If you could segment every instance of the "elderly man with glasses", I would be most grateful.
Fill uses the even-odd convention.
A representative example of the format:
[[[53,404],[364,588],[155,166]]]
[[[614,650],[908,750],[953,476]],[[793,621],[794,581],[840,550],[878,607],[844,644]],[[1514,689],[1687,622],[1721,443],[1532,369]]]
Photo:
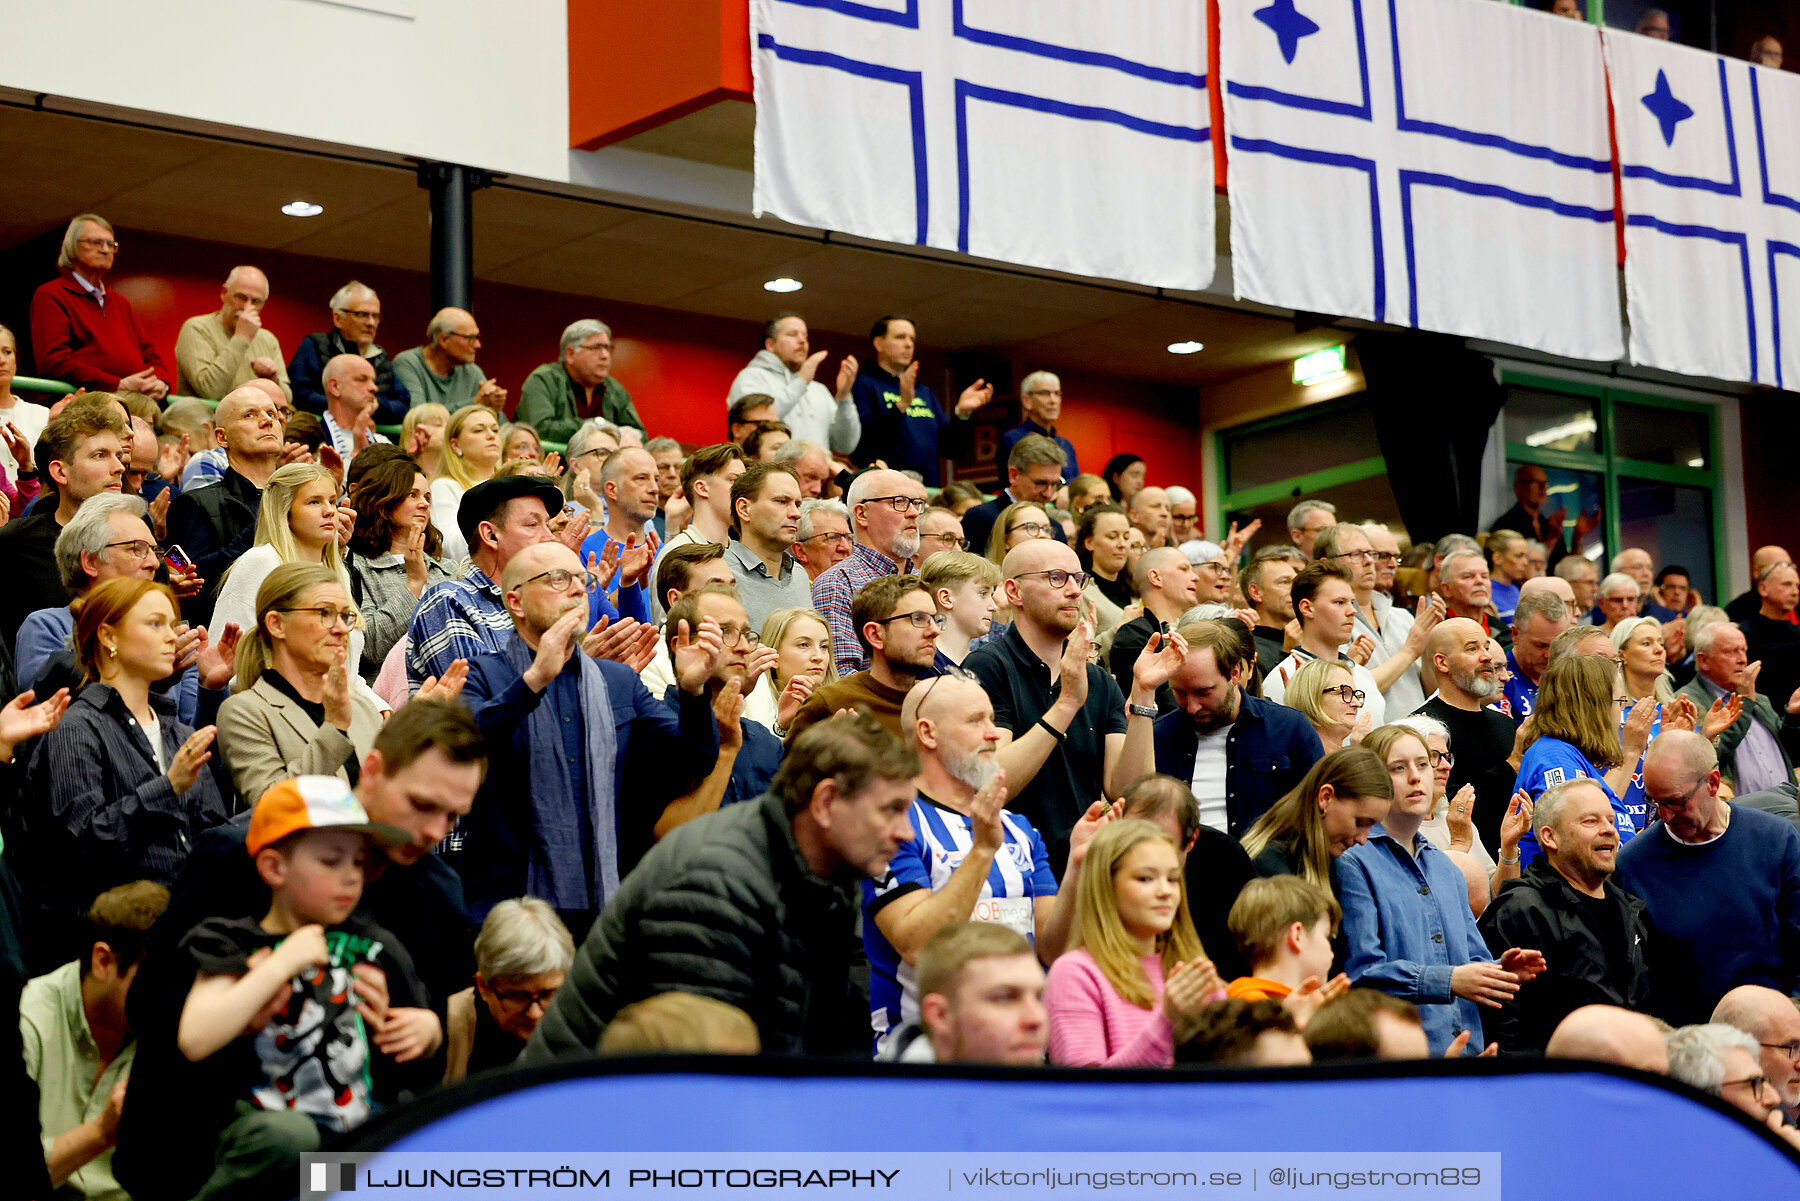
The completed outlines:
[[[30,308],[30,327],[35,358],[39,373],[91,391],[136,391],[161,401],[170,391],[171,375],[141,327],[127,298],[104,285],[120,246],[111,224],[97,214],[87,213],[74,217],[65,230],[58,258],[58,277],[41,285],[33,295]]]
[[[791,552],[815,584],[821,574],[849,557],[854,543],[850,530],[850,512],[843,502],[832,499],[809,498],[801,504],[795,540]]]
[[[927,504],[925,486],[896,470],[876,469],[859,474],[846,494],[854,543],[847,558],[818,575],[812,582],[813,605],[826,619],[832,638],[835,667],[840,677],[852,676],[869,666],[869,659],[851,612],[854,596],[875,578],[910,570],[920,549],[919,520]]]
[[[359,355],[374,368],[378,401],[375,416],[375,424],[399,424],[413,401],[406,387],[395,374],[392,360],[375,341],[382,316],[381,301],[373,289],[354,279],[334,293],[330,302],[333,330],[309,334],[298,344],[288,369],[296,408],[323,415],[328,404],[324,378],[325,365],[341,354]]]
[[[1672,1020],[1704,1022],[1727,991],[1752,983],[1793,995],[1800,986],[1800,832],[1779,817],[1726,801],[1721,794],[1721,776],[1712,744],[1695,732],[1666,730],[1652,742],[1641,764],[1645,795],[1658,819],[1619,853],[1618,883],[1645,902],[1659,942],[1653,968],[1664,992],[1664,1008]]]
[[[1733,989],[1722,998],[1711,1016],[1711,1022],[1732,1026],[1757,1040],[1760,1050],[1759,1060],[1762,1071],[1781,1098],[1782,1107],[1791,1121],[1800,1106],[1800,1006],[1790,997],[1773,989],[1756,985],[1745,985]]]
[[[500,651],[473,659],[463,695],[489,748],[489,770],[465,828],[461,869],[471,920],[479,920],[502,899],[528,894],[549,902],[579,939],[635,861],[626,851],[648,847],[622,815],[657,810],[711,772],[720,746],[706,686],[724,650],[719,624],[711,618],[677,628],[670,643],[678,694],[674,710],[650,695],[632,668],[581,652],[596,578],[566,544],[541,541],[516,552],[501,571],[503,601],[516,629]]]
[[[462,308],[446,307],[434,314],[427,326],[425,343],[402,352],[394,357],[393,370],[410,394],[413,404],[438,403],[452,413],[473,403],[480,403],[501,411],[507,399],[507,392],[474,362],[482,344],[480,329],[473,315]]]

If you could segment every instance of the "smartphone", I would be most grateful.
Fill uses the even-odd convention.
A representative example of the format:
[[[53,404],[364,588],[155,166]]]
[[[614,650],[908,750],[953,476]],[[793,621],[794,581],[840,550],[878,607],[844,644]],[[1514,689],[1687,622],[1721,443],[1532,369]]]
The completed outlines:
[[[163,557],[168,566],[179,573],[191,575],[195,570],[195,566],[192,560],[178,544],[172,544],[163,553]]]

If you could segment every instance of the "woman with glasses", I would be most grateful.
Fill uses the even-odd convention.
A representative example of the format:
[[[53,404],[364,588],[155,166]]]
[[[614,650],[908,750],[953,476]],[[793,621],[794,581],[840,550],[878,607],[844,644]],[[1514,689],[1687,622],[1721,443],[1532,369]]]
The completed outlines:
[[[1002,565],[1008,550],[1034,539],[1053,538],[1051,519],[1044,508],[1039,504],[1021,501],[1012,503],[1002,510],[995,522],[985,548],[985,555],[997,565]]]
[[[1082,595],[1093,607],[1096,624],[1096,639],[1107,637],[1128,619],[1125,612],[1136,603],[1128,566],[1128,544],[1133,528],[1123,508],[1116,504],[1101,502],[1089,506],[1082,515],[1073,543],[1082,567],[1091,577]]]
[[[782,738],[802,704],[816,688],[838,680],[832,657],[830,630],[822,615],[812,609],[792,607],[775,610],[765,620],[761,632],[761,645],[775,650],[777,661],[746,700],[743,717],[761,722]]]
[[[509,1066],[517,1059],[565,979],[574,957],[573,937],[552,908],[540,899],[530,897],[501,901],[488,914],[474,943],[476,966],[473,986],[448,997],[445,1027],[446,1062],[444,1080],[448,1084],[469,1075]]]
[[[339,522],[355,521],[356,514],[337,505],[336,479],[323,466],[300,462],[277,469],[263,490],[253,545],[228,571],[221,585],[212,623],[222,630],[226,623],[236,624],[246,635],[255,627],[257,615],[256,601],[265,580],[280,564],[307,563],[324,566],[333,572],[348,597],[353,588],[340,548]],[[351,629],[349,666],[353,677],[360,678],[365,651],[363,623],[359,618]]]
[[[354,785],[358,767],[382,727],[382,713],[364,693],[352,686],[349,640],[359,617],[337,572],[321,564],[296,562],[279,566],[267,576],[257,595],[256,622],[239,640],[237,691],[221,705],[218,719],[220,751],[245,808],[251,807],[270,786],[298,775],[336,775]]]
[[[1541,951],[1510,947],[1497,963],[1477,927],[1468,899],[1462,870],[1421,834],[1421,826],[1433,809],[1434,773],[1426,743],[1412,728],[1386,724],[1369,733],[1363,744],[1382,760],[1392,786],[1393,802],[1365,843],[1348,848],[1337,862],[1347,956],[1345,969],[1354,984],[1377,989],[1417,1005],[1433,1057],[1443,1055],[1462,1033],[1468,1035],[1463,1054],[1476,1055],[1485,1047],[1480,1007],[1496,1008],[1515,997],[1518,987],[1545,970]]]
[[[542,463],[545,459],[540,437],[534,426],[524,422],[513,422],[505,425],[502,430],[502,463],[518,460],[527,460]]]
[[[444,406],[433,403],[415,405],[410,409],[402,423],[398,445],[414,459],[428,480],[435,477],[443,456],[449,413]]]
[[[374,678],[391,650],[405,635],[423,592],[430,585],[453,578],[438,558],[441,548],[435,527],[430,522],[431,505],[426,475],[411,459],[395,459],[375,466],[358,478],[349,495],[349,505],[356,515],[348,562],[352,596],[362,613],[366,627],[359,669],[366,678]]]
[[[437,530],[443,546],[443,558],[446,564],[457,568],[468,558],[469,550],[456,519],[461,500],[468,489],[493,478],[501,460],[501,446],[498,416],[485,405],[471,405],[452,414],[445,435],[445,452],[431,484],[432,523]]]
[[[1318,735],[1326,753],[1360,741],[1370,728],[1370,720],[1364,712],[1365,693],[1356,688],[1349,666],[1340,661],[1317,659],[1302,664],[1295,672],[1284,695],[1284,701],[1305,716]]]
[[[39,898],[47,907],[75,918],[100,891],[135,880],[173,881],[199,835],[228,818],[231,812],[209,768],[216,728],[193,729],[178,720],[173,702],[152,694],[152,686],[170,675],[176,660],[178,609],[173,591],[156,581],[130,577],[102,581],[74,603],[75,627],[72,639],[86,681],[56,727],[38,741],[28,773],[29,794],[46,803],[42,862],[34,856],[33,865],[57,895]]]
[[[1552,663],[1543,676],[1518,774],[1518,787],[1534,801],[1551,785],[1579,777],[1591,778],[1603,788],[1613,805],[1621,848],[1645,823],[1641,780],[1637,786],[1637,811],[1635,815],[1624,799],[1632,790],[1634,769],[1648,745],[1658,711],[1653,699],[1632,702],[1619,685],[1619,671],[1609,659],[1596,655],[1577,655]],[[1518,847],[1520,861],[1516,866],[1528,866],[1540,853],[1534,829],[1522,836]],[[1622,730],[1618,716],[1626,714]]]

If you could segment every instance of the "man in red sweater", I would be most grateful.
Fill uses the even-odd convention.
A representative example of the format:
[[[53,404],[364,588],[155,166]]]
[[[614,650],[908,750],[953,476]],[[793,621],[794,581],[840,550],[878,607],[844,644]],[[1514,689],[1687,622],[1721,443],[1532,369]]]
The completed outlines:
[[[104,287],[118,248],[112,225],[96,214],[83,214],[70,221],[58,259],[59,277],[38,287],[29,310],[36,369],[45,376],[97,391],[137,391],[160,401],[170,392],[170,374],[137,322],[130,304],[123,296]]]

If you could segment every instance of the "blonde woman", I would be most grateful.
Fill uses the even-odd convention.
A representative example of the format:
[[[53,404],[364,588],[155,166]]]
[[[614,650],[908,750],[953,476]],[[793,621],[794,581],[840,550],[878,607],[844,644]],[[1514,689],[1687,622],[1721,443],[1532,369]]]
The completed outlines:
[[[1666,649],[1662,623],[1654,617],[1633,617],[1621,621],[1612,628],[1610,639],[1621,657],[1621,668],[1626,695],[1634,701],[1650,697],[1660,705],[1675,702],[1676,696],[1666,669]]]
[[[1325,752],[1335,751],[1346,745],[1355,745],[1370,730],[1371,722],[1364,709],[1365,694],[1357,688],[1348,665],[1340,661],[1316,659],[1302,664],[1295,672],[1284,694],[1284,702],[1299,711],[1315,729]]]
[[[760,722],[783,738],[801,704],[817,688],[838,680],[831,652],[831,634],[823,616],[813,609],[791,607],[774,610],[765,620],[760,636],[760,646],[774,650],[778,656],[774,667],[766,673],[745,702],[743,716]]]
[[[406,450],[429,480],[435,476],[442,460],[449,413],[443,405],[432,403],[414,405],[408,412],[402,424],[398,445]]]
[[[1076,912],[1067,948],[1051,965],[1045,989],[1051,1063],[1070,1066],[1171,1067],[1174,1060],[1175,1028],[1207,1005],[1226,998],[1223,982],[1202,948],[1187,907],[1182,861],[1172,838],[1160,827],[1148,821],[1125,819],[1106,823],[1090,839],[1076,884]]]
[[[1384,761],[1364,747],[1349,746],[1322,756],[1296,787],[1280,799],[1245,833],[1242,842],[1256,872],[1262,876],[1293,874],[1336,893],[1337,860],[1348,848],[1366,842],[1370,831],[1385,816],[1394,795]]]
[[[431,485],[431,520],[441,539],[443,561],[454,570],[468,559],[469,549],[456,519],[463,495],[468,489],[493,478],[502,460],[498,416],[486,405],[472,405],[457,412],[450,418],[445,435],[445,451]]]

